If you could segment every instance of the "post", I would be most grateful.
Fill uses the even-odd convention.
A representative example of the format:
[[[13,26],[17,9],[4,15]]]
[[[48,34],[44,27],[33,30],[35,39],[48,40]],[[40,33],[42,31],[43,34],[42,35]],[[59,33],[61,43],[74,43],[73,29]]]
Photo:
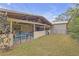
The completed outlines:
[[[45,26],[44,24],[44,30],[46,36],[46,31]]]
[[[33,37],[35,40],[35,24],[33,24]]]
[[[10,33],[12,33],[12,20],[10,20]]]
[[[9,37],[11,40],[10,42],[10,46],[13,46],[13,39],[12,28],[12,20],[10,20],[10,32]]]
[[[45,24],[44,26],[44,32],[45,30]]]
[[[34,25],[34,33],[35,31],[35,23]]]

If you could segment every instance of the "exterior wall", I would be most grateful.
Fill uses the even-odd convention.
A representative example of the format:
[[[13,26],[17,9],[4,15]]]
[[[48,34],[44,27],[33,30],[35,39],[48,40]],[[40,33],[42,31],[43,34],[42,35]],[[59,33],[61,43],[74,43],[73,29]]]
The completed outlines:
[[[33,32],[33,26],[30,24],[22,24],[21,27],[21,31],[26,32]]]
[[[45,32],[46,31],[35,31],[34,34],[34,39],[38,38],[42,36],[46,35]]]
[[[66,34],[67,32],[66,24],[55,24],[52,26],[52,30],[54,34]]]

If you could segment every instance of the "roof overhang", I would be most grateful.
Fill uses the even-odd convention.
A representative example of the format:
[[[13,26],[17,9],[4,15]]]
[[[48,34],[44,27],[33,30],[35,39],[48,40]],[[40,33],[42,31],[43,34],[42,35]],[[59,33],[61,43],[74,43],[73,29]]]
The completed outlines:
[[[20,20],[18,19],[25,20],[36,22],[37,22],[41,23],[38,21],[40,19],[42,24],[52,25],[45,17],[36,15],[29,14],[22,12],[15,11],[6,9],[0,9],[0,11],[5,12],[7,12],[7,16],[11,18],[14,18]]]

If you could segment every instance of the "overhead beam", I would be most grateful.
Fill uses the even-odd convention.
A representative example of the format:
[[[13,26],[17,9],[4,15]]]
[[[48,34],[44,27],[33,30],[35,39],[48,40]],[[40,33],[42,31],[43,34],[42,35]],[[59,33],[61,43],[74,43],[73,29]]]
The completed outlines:
[[[47,25],[45,24],[34,22],[23,20],[17,19],[9,18],[6,20],[11,21],[12,19],[12,22],[24,23],[33,24],[43,25]]]

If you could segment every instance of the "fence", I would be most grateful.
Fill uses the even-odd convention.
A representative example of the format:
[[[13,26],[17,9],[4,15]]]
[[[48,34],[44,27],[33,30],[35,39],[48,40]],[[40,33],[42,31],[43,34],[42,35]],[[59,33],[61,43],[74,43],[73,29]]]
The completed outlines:
[[[22,32],[20,33],[16,33],[15,37],[14,38],[14,42],[13,40],[14,44],[20,44],[27,41],[28,40],[32,39],[33,37],[33,33],[29,32]]]

